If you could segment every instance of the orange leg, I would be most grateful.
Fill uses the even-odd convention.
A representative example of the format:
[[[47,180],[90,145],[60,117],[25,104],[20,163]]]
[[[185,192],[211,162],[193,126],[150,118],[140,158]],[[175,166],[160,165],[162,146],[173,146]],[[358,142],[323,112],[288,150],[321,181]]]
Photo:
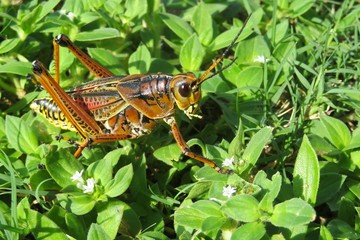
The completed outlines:
[[[165,122],[170,125],[174,138],[183,154],[189,157],[204,163],[215,169],[217,172],[226,174],[230,174],[233,172],[230,170],[223,169],[217,165],[212,161],[206,158],[191,151],[189,147],[184,140],[182,136],[174,118],[175,117],[169,117],[165,119]]]
[[[66,47],[82,62],[84,66],[98,78],[104,78],[114,76],[114,74],[97,62],[91,58],[72,43],[72,42],[66,35],[62,34],[60,34],[53,40],[54,50],[55,69],[56,71],[55,80],[59,80],[59,46]]]

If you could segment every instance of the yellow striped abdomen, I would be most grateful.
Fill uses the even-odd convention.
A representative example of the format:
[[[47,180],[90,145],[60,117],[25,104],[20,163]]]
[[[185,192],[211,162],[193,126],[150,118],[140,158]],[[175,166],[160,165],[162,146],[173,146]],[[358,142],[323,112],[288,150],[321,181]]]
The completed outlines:
[[[54,100],[50,98],[44,98],[42,99],[38,99],[34,100],[30,106],[30,108],[36,112],[41,114],[42,115],[52,124],[65,130],[67,130],[76,131],[76,130],[73,126],[67,119],[63,113],[58,107]]]

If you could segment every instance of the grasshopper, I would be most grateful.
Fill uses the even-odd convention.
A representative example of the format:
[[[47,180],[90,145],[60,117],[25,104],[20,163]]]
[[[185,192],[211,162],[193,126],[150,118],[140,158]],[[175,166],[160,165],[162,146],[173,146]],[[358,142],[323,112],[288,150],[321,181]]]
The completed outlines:
[[[201,116],[196,114],[201,96],[201,91],[200,87],[203,82],[218,74],[233,63],[236,59],[232,59],[231,63],[212,73],[211,72],[224,58],[239,37],[247,23],[249,17],[233,40],[220,57],[216,59],[210,67],[198,78],[192,73],[186,73],[174,75],[164,74],[139,74],[124,76],[116,76],[111,72],[91,58],[77,47],[66,35],[61,34],[53,39],[54,51],[55,74],[53,78],[40,61],[35,60],[32,64],[32,70],[35,77],[49,94],[51,98],[37,99],[31,104],[31,108],[41,114],[53,124],[64,129],[76,131],[81,135],[83,141],[77,142],[78,148],[73,156],[79,157],[83,149],[89,145],[105,142],[137,138],[151,132],[158,121],[163,120],[170,126],[174,138],[183,154],[191,158],[202,162],[210,166],[220,173],[227,173],[231,171],[223,169],[212,161],[191,151],[181,134],[174,117],[176,107],[183,111],[189,118]],[[59,85],[60,78],[59,67],[59,46],[68,48],[97,79],[65,91]]]

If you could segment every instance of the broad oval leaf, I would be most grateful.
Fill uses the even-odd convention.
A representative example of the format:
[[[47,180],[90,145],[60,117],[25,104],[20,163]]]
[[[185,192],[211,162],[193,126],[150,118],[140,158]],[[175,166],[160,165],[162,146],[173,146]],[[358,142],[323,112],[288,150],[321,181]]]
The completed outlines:
[[[181,18],[175,15],[167,13],[161,13],[159,14],[164,23],[178,36],[183,40],[185,40],[189,38],[193,33],[193,31],[189,24]]]
[[[340,150],[344,148],[349,144],[351,139],[351,135],[349,130],[347,127],[343,122],[339,120],[325,115],[321,115],[320,121],[325,128],[328,134],[329,141]]]
[[[314,205],[316,201],[317,194],[319,186],[320,176],[319,165],[318,160],[316,154],[309,141],[309,140],[305,134],[301,145],[295,162],[294,171],[293,188],[294,196],[303,198],[306,201]]]
[[[316,213],[312,206],[303,200],[298,198],[294,198],[275,205],[274,210],[272,215],[269,219],[272,224],[276,226],[281,227],[291,228],[296,226],[301,225],[307,224],[314,220],[316,216]]]
[[[259,203],[257,199],[254,197],[250,195],[238,195],[231,198],[227,201],[225,202],[221,208],[229,217],[234,219],[238,221],[247,222],[253,222],[259,219],[260,217],[260,212],[258,207]]]
[[[216,203],[211,201],[205,200],[201,200],[191,205],[177,209],[175,212],[174,220],[176,224],[181,225],[195,229],[201,229],[204,225],[204,221],[210,217],[222,218],[223,216],[222,212],[220,210],[220,206]]]
[[[262,236],[264,236],[266,232],[266,230],[262,222],[250,222],[252,223],[247,223],[243,225],[242,225],[237,229],[234,232],[231,237],[231,240],[245,239],[248,240],[255,240],[262,239]]]
[[[31,232],[33,236],[37,239],[43,239],[47,238],[51,236],[52,239],[62,240],[62,239],[66,240],[69,239],[65,233],[61,231],[61,227],[60,229],[57,224],[54,222],[48,217],[34,210],[29,209],[25,209],[27,226]]]
[[[337,173],[328,173],[324,174],[321,174],[320,179],[319,189],[317,195],[316,206],[318,206],[328,201],[336,195],[338,194],[346,179],[346,175],[341,175]],[[359,193],[358,198],[360,198],[360,194]],[[350,189],[351,192],[351,186],[349,189]]]
[[[89,230],[87,237],[87,239],[98,240],[109,240],[113,239],[107,233],[99,224],[92,223]]]
[[[199,69],[203,60],[203,58],[205,54],[202,46],[196,34],[193,34],[186,40],[180,51],[180,54],[179,59],[184,71],[190,71],[192,72]]]
[[[81,194],[69,196],[69,194],[67,193],[61,193],[56,195],[58,201],[61,206],[65,209],[77,215],[83,215],[89,213],[94,207],[96,203],[97,202],[93,199],[92,195],[85,194]]]
[[[129,66],[128,70],[130,74],[143,74],[148,72],[150,67],[151,61],[151,55],[149,51],[146,46],[141,44],[134,53],[130,56],[129,61]]]
[[[129,1],[125,1],[125,10],[126,8],[125,16],[131,18],[129,19],[139,18],[146,14],[148,7],[148,1],[146,0],[133,0]]]
[[[88,52],[90,56],[101,64],[106,67],[113,73],[118,76],[122,75],[126,75],[126,74],[125,70],[120,67],[120,62],[118,58],[114,56],[111,52],[105,49],[101,48],[87,48]]]
[[[76,183],[72,182],[71,177],[75,174],[76,170],[80,172],[83,168],[82,164],[74,158],[72,154],[65,150],[60,148],[56,151],[52,151],[46,156],[46,160],[45,164],[47,170],[51,176],[55,181],[59,185],[64,188],[70,185],[76,185]]]
[[[100,180],[100,184],[103,186],[104,186],[111,180],[112,176],[112,167],[111,162],[104,158],[104,159],[99,160],[90,164],[88,168],[87,169],[88,176],[90,176],[97,180]]]
[[[133,175],[133,168],[131,164],[130,164],[123,167],[118,171],[113,179],[106,184],[105,188],[105,192],[107,196],[114,197],[118,196],[125,192],[126,190],[129,186],[131,182]]]
[[[238,59],[237,58],[237,62],[242,64],[247,63],[252,63],[258,58],[256,57],[262,56],[268,59],[271,55],[269,47],[265,40],[263,36],[258,36],[241,42],[237,46],[235,55]]]
[[[158,160],[162,161],[167,164],[171,166],[173,165],[172,161],[178,161],[181,155],[181,151],[176,143],[172,144],[170,144],[159,148],[155,150],[153,154]]]
[[[9,144],[17,151],[24,153],[30,154],[31,153],[35,153],[38,146],[38,142],[35,134],[32,129],[23,119],[19,118],[9,115],[7,115],[5,121],[5,129],[6,135],[8,139]]]
[[[198,34],[200,42],[204,45],[208,45],[211,41],[213,37],[213,29],[212,18],[208,11],[208,6],[204,2],[200,2],[196,7],[192,18],[192,22],[195,29]]]
[[[98,212],[96,221],[106,232],[111,238],[111,239],[115,239],[116,235],[122,219],[124,211],[125,205],[123,202],[116,200],[112,201],[110,201],[97,206],[97,212]]]

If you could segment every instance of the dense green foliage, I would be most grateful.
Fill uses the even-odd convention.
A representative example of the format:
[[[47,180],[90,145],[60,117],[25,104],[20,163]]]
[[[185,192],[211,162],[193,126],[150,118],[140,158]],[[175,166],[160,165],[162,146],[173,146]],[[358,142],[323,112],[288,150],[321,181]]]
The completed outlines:
[[[0,238],[11,239],[25,238],[78,239],[169,239],[359,239],[360,219],[360,131],[358,126],[360,105],[359,76],[360,68],[359,57],[360,1],[269,0],[259,1],[245,0],[233,1],[87,0],[14,1],[0,0],[0,184],[1,188],[0,213]],[[33,113],[28,107],[35,98],[48,95],[34,81],[31,71],[31,62],[38,58],[53,72],[52,40],[54,36],[64,33],[93,58],[118,75],[161,72],[173,74],[190,71],[199,76],[230,43],[250,13],[251,17],[239,39],[217,70],[236,59],[235,63],[202,85],[201,107],[203,118],[189,120],[182,111],[175,115],[184,137],[193,150],[220,164],[224,161],[235,171],[232,175],[220,174],[209,167],[191,159],[183,158],[165,123],[160,125],[152,134],[130,141],[122,141],[96,145],[86,149],[78,160],[73,157],[76,147],[64,141],[54,140],[60,134],[74,140],[79,139],[78,133],[62,131],[49,123],[44,117]],[[65,48],[60,49],[61,86],[65,89],[95,78]]]

